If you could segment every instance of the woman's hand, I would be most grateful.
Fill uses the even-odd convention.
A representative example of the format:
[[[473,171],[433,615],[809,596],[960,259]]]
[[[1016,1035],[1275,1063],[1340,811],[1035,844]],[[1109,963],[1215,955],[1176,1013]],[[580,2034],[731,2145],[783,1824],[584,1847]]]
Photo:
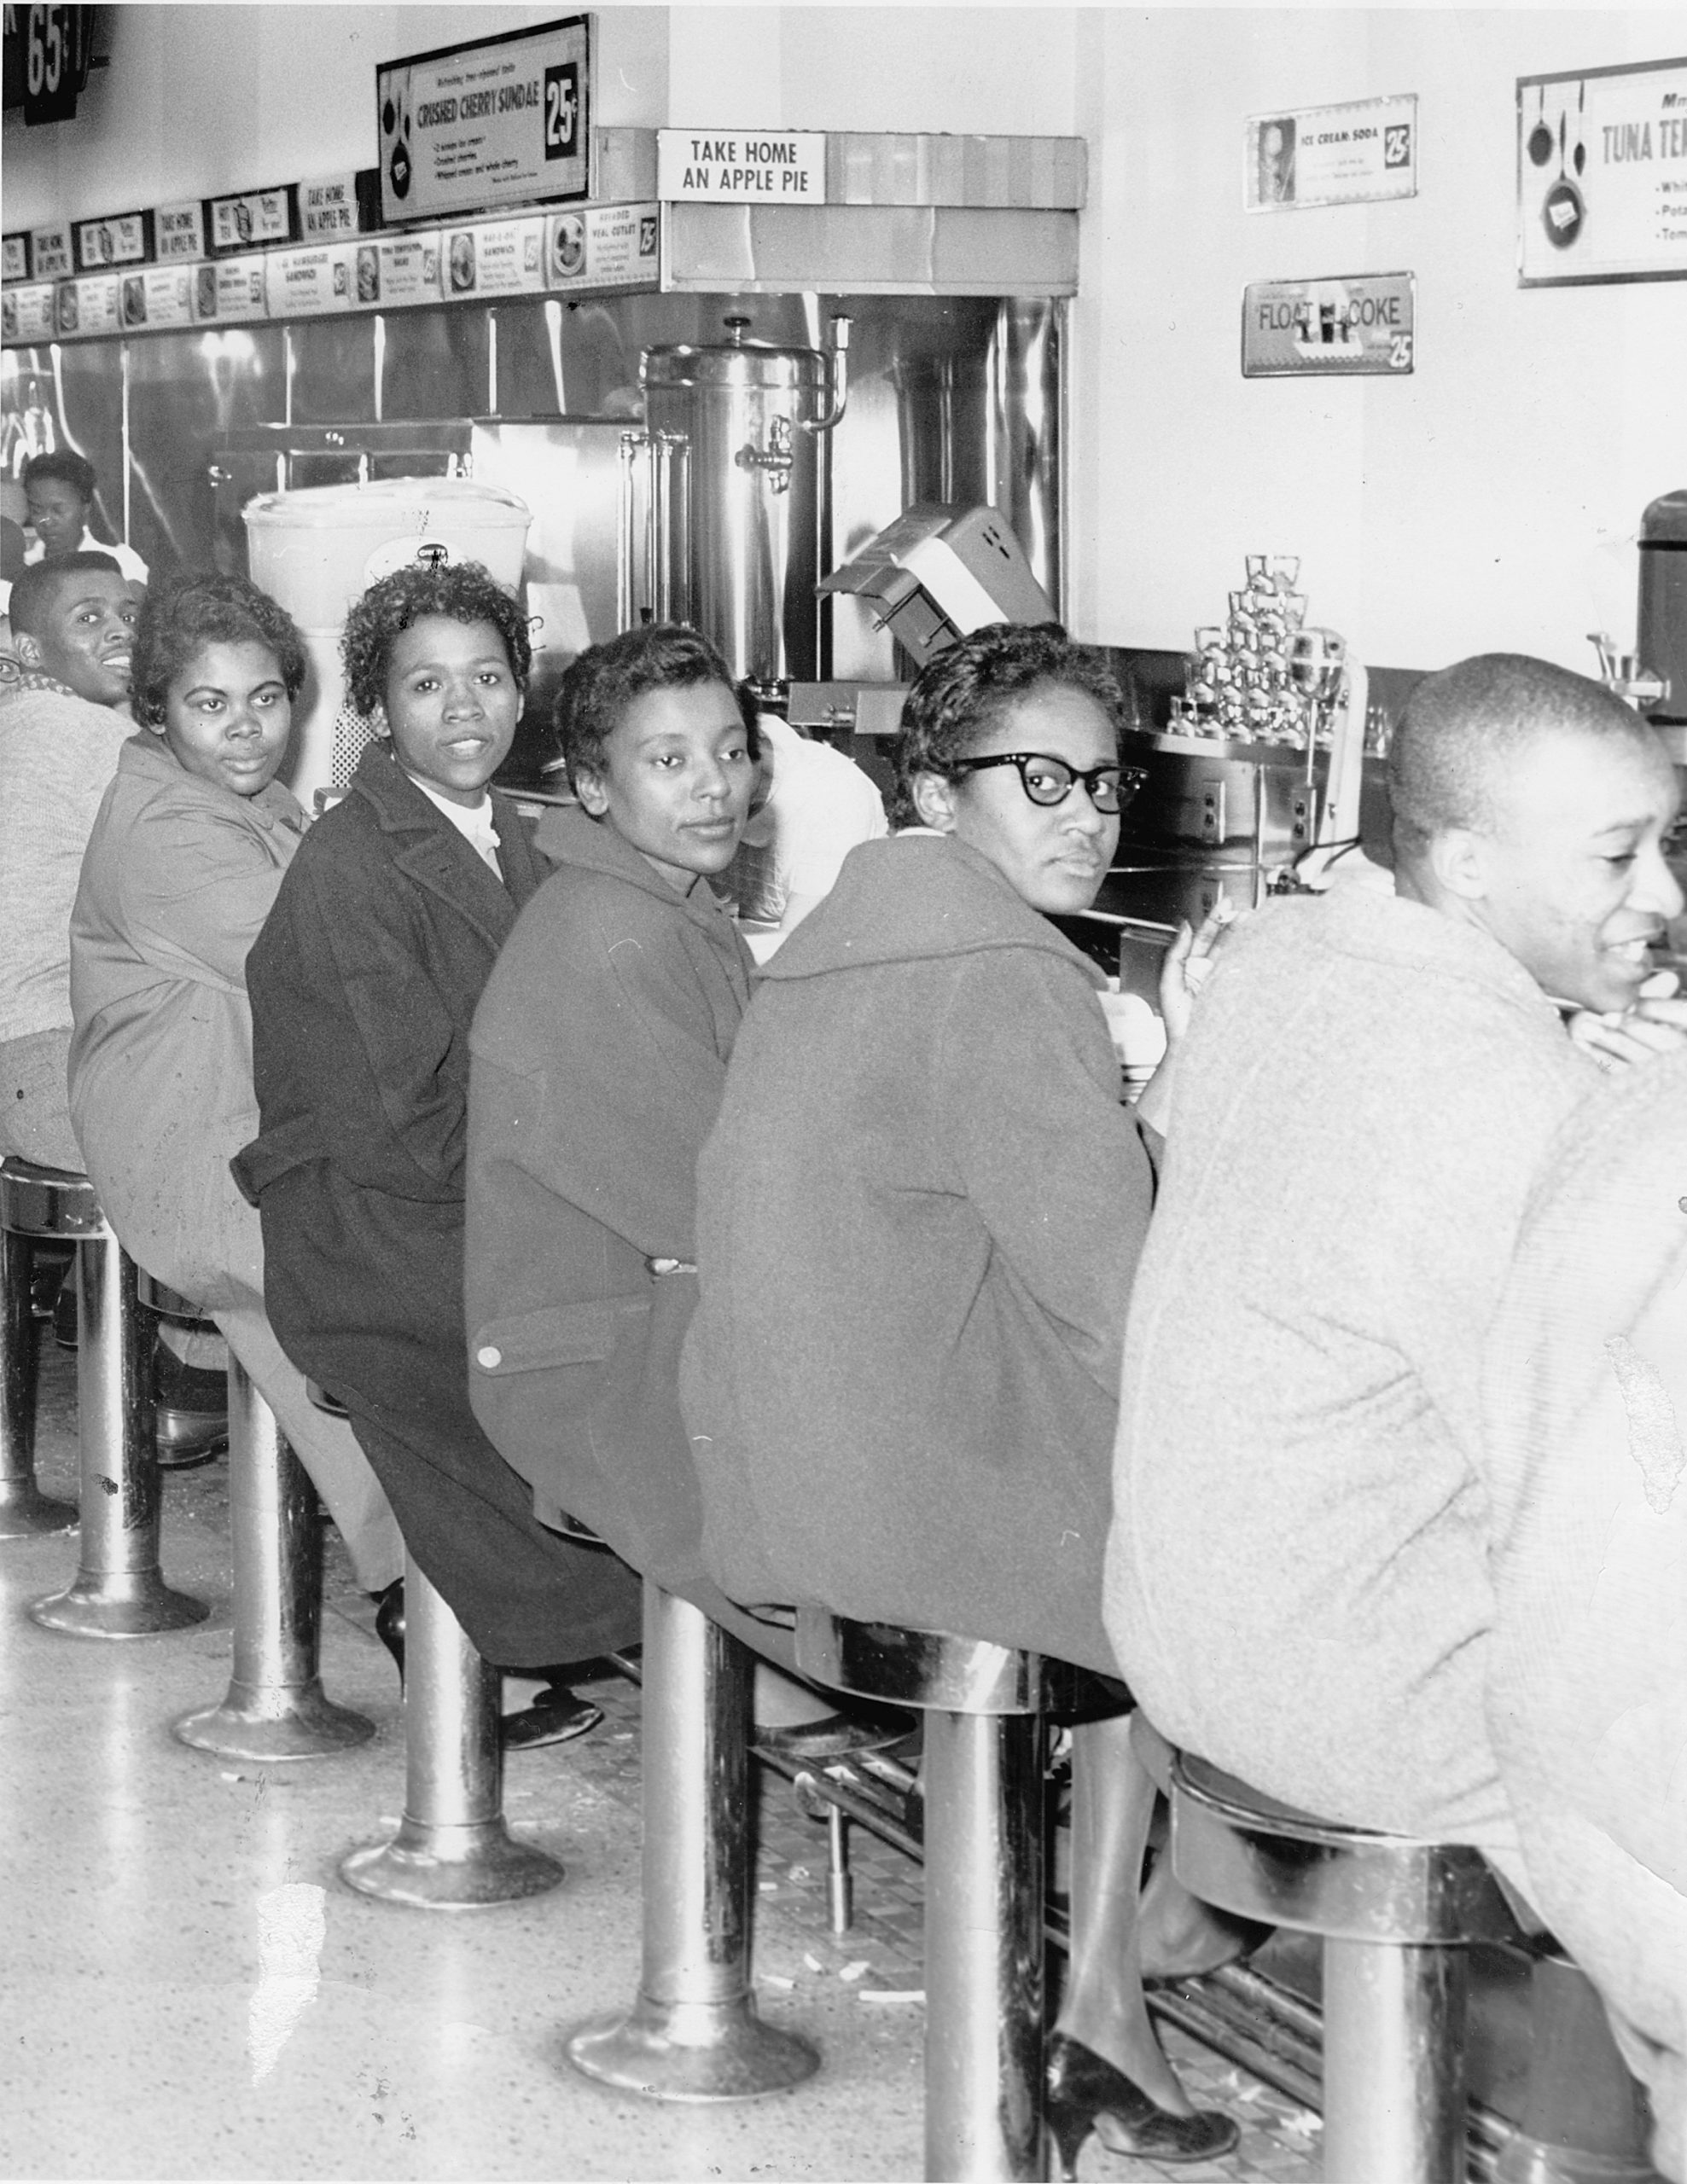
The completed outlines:
[[[1679,979],[1672,970],[1655,973],[1643,984],[1637,1002],[1628,1010],[1602,1014],[1583,1009],[1573,1013],[1567,1025],[1570,1039],[1608,1073],[1636,1065],[1657,1054],[1677,1052],[1687,1044],[1687,1000],[1678,996]]]
[[[1195,1000],[1213,968],[1214,952],[1225,932],[1236,921],[1239,913],[1223,895],[1197,929],[1184,920],[1163,960],[1159,985],[1159,997],[1169,1047],[1175,1046],[1188,1029]]]

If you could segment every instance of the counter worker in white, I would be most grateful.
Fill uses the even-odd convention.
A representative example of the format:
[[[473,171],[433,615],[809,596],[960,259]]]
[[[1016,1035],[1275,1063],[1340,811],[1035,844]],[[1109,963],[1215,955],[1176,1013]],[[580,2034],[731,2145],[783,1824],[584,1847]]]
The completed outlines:
[[[1600,686],[1536,659],[1489,654],[1428,677],[1410,700],[1390,755],[1398,893],[1353,889],[1267,904],[1222,953],[1178,1066],[1164,1173],[1127,1327],[1106,1621],[1132,1692],[1165,1734],[1271,1796],[1358,1825],[1480,1844],[1528,1896],[1531,1884],[1485,1716],[1494,1606],[1481,1380],[1484,1350],[1533,1182],[1555,1132],[1602,1082],[1593,1060],[1568,1038],[1556,1002],[1626,1014],[1645,1043],[1679,1043],[1682,1003],[1642,1000],[1651,947],[1683,903],[1662,851],[1679,804],[1675,774],[1654,733]]]
[[[26,549],[26,565],[60,560],[69,555],[89,552],[105,554],[115,561],[126,581],[144,588],[148,581],[148,565],[125,543],[99,541],[88,525],[97,487],[96,472],[85,458],[67,450],[55,450],[32,457],[24,467],[21,480],[26,495],[29,523],[36,533],[35,543]]]
[[[823,742],[807,738],[774,714],[758,715],[762,788],[724,879],[752,953],[764,962],[833,887],[846,853],[859,842],[883,837],[888,829],[881,796],[869,775],[846,756]]]

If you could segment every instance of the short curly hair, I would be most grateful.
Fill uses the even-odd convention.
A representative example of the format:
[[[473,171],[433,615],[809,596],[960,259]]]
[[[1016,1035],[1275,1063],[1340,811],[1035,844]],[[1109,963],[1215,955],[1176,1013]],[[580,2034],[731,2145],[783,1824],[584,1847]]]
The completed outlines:
[[[291,617],[269,595],[241,578],[220,573],[189,574],[148,590],[137,624],[131,673],[132,711],[137,723],[154,729],[164,726],[169,688],[208,645],[254,642],[266,648],[274,656],[289,700],[296,699],[307,677],[308,658],[302,636]]]
[[[1074,688],[1097,701],[1118,734],[1125,723],[1124,700],[1117,682],[1102,652],[1071,641],[1060,624],[1033,625],[990,624],[957,641],[926,665],[908,692],[890,755],[894,777],[888,816],[893,829],[921,823],[912,790],[915,777],[924,772],[953,779],[957,763],[969,757],[1007,710],[1040,688],[1052,686]]]
[[[402,567],[370,586],[349,610],[342,639],[342,660],[351,703],[366,717],[385,707],[391,654],[398,637],[420,620],[436,617],[468,624],[487,622],[499,633],[515,684],[525,692],[531,671],[532,649],[527,619],[516,597],[477,562],[429,566],[414,564]]]
[[[571,786],[577,787],[579,769],[602,773],[607,741],[635,701],[649,692],[720,683],[733,694],[743,719],[751,757],[759,758],[755,705],[748,688],[735,684],[730,669],[715,647],[696,630],[684,624],[658,624],[635,629],[585,649],[569,665],[559,685],[554,715],[556,732]]]
[[[92,504],[97,487],[97,477],[94,466],[84,457],[68,450],[48,451],[26,461],[20,478],[26,492],[32,483],[58,481],[69,485],[83,502]]]

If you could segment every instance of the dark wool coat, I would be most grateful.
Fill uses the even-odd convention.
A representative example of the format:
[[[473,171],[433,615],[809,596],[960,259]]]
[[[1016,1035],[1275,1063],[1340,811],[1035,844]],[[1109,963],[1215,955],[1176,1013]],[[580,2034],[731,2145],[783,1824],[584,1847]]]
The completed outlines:
[[[678,1403],[677,1361],[696,1292],[690,1272],[652,1273],[650,1260],[692,1261],[695,1160],[715,1116],[752,972],[748,952],[704,880],[683,897],[615,832],[575,810],[546,817],[538,841],[558,868],[521,914],[474,1016],[469,1130],[466,1285],[474,1409],[491,1438],[531,1485],[541,1515],[573,1514],[664,1589],[684,1595],[776,1659],[790,1660],[789,1636],[739,1614],[707,1579],[700,1562],[701,1506]]]
[[[507,1668],[564,1663],[635,1639],[639,1623],[637,1584],[610,1557],[573,1547],[536,1522],[526,1495],[479,1430],[468,1401],[462,1317],[462,1199],[469,1020],[500,946],[544,873],[512,804],[493,794],[503,884],[380,745],[365,752],[348,795],[308,833],[247,963],[261,1135],[235,1161],[237,1181],[261,1209],[269,1315],[282,1345],[302,1370],[348,1405],[358,1435],[388,1492],[410,1552],[486,1657]]]
[[[743,1600],[817,1603],[843,1614],[989,1639],[1117,1674],[1100,1615],[1116,1395],[1127,1298],[1150,1212],[1153,1174],[1140,1130],[1119,1100],[1120,1076],[1096,993],[1102,975],[986,860],[953,839],[918,831],[852,851],[836,887],[769,963],[735,1049],[720,1119],[701,1159],[697,1241],[702,1298],[684,1353],[681,1391],[704,1491],[707,1565],[727,1592]]]

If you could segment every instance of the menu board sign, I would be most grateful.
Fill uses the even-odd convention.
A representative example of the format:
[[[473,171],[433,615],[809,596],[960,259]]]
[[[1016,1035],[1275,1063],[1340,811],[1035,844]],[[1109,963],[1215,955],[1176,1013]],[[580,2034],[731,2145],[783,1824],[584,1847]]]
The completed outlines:
[[[194,269],[194,311],[196,323],[236,323],[266,316],[265,257],[257,253],[203,264]]]
[[[1526,287],[1687,277],[1687,59],[1521,78],[1517,84],[1517,151],[1520,285]]]
[[[287,318],[345,311],[352,307],[354,251],[348,244],[268,253],[266,258],[266,305],[271,317]]]
[[[150,214],[138,212],[78,223],[74,231],[78,270],[86,273],[107,267],[142,263],[150,256]]]
[[[1415,281],[1410,273],[1261,281],[1246,286],[1243,299],[1242,367],[1243,377],[1405,375],[1412,372],[1415,356]]]
[[[655,202],[586,207],[551,216],[548,223],[545,260],[547,283],[555,288],[593,288],[655,283],[659,272],[660,212]]]
[[[333,178],[299,185],[301,234],[307,240],[325,240],[354,235],[358,229],[355,175],[350,172]]]
[[[210,200],[211,233],[208,244],[213,254],[246,250],[254,244],[285,242],[294,238],[295,191],[291,188],[281,187]]]
[[[356,249],[355,299],[358,305],[387,308],[438,302],[440,299],[441,238],[437,230],[358,243]]]
[[[24,231],[5,235],[0,246],[3,247],[3,280],[8,282],[20,282],[28,279],[28,238]]]
[[[445,230],[442,237],[444,292],[446,301],[474,296],[538,293],[545,287],[545,221],[541,216],[525,219],[480,224]]]
[[[1416,194],[1417,98],[1411,95],[1248,117],[1245,125],[1244,201],[1248,211],[1270,212],[1411,197]]]
[[[120,284],[121,319],[125,328],[166,328],[192,325],[194,275],[187,267],[172,266],[124,276]]]
[[[657,194],[661,200],[778,204],[823,204],[827,200],[825,132],[780,132],[707,130],[659,130]]]
[[[70,228],[68,223],[58,223],[31,231],[31,268],[32,279],[42,281],[68,276],[73,271]]]
[[[205,255],[203,206],[199,200],[159,207],[153,217],[156,257],[161,262],[197,260]]]
[[[587,193],[590,96],[590,19],[579,15],[544,26],[383,63],[375,73],[382,219],[392,223],[439,218],[486,206],[546,199],[585,197]]]
[[[119,278],[114,275],[100,275],[59,283],[56,306],[57,330],[61,338],[90,337],[118,333],[123,325]]]
[[[52,340],[55,329],[54,288],[51,283],[33,283],[7,288],[0,296],[0,336],[9,342],[35,342]]]

